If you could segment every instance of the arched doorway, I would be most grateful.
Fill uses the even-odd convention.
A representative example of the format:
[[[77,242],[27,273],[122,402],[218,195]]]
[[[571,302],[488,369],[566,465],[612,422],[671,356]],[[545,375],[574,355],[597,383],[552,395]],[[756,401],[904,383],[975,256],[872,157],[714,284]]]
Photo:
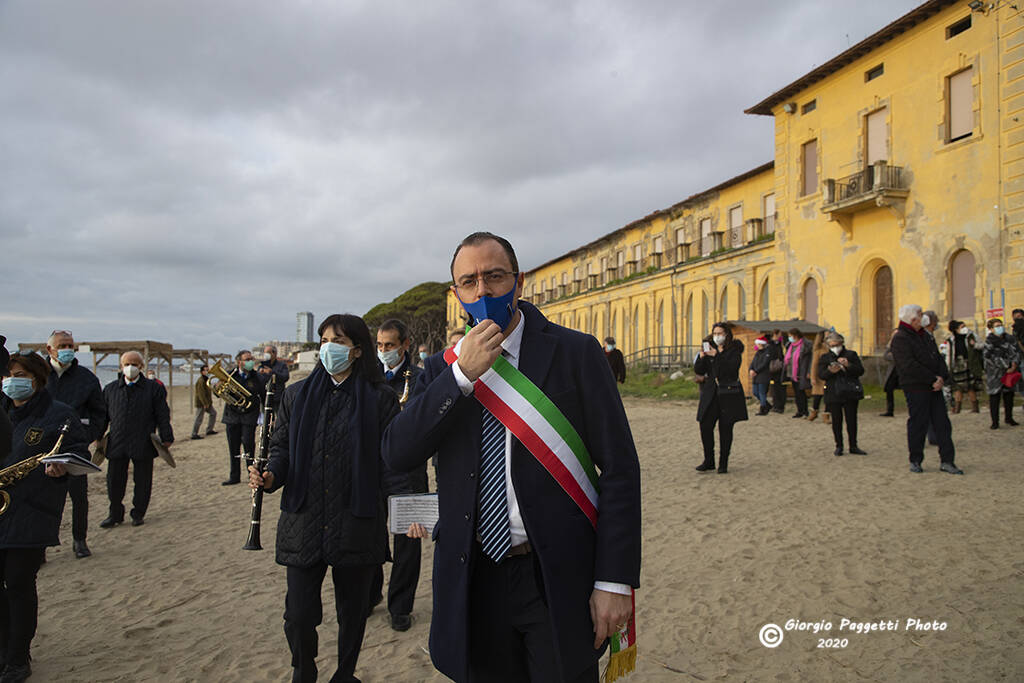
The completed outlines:
[[[874,313],[875,325],[875,349],[883,349],[888,343],[894,325],[893,302],[893,276],[891,268],[887,265],[882,265],[876,272],[874,278],[874,297],[875,309]]]
[[[770,283],[769,278],[765,278],[761,288],[760,303],[760,308],[759,315],[761,320],[770,320]]]
[[[819,306],[818,293],[818,284],[815,279],[810,278],[804,283],[803,292],[804,320],[813,324],[818,324],[819,320],[818,311]]]
[[[975,276],[976,262],[972,253],[967,250],[961,250],[956,253],[951,261],[949,277],[950,283],[951,317],[960,320],[973,320],[977,314],[975,288]]]

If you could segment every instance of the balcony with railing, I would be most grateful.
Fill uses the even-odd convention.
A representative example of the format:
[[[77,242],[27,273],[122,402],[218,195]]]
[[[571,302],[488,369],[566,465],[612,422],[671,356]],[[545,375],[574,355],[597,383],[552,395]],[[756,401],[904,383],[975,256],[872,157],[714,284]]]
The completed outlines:
[[[836,220],[842,216],[848,216],[868,208],[881,207],[899,208],[902,214],[902,205],[909,194],[908,179],[903,167],[887,165],[883,160],[847,177],[825,180],[825,198],[821,211],[829,215],[830,220]]]

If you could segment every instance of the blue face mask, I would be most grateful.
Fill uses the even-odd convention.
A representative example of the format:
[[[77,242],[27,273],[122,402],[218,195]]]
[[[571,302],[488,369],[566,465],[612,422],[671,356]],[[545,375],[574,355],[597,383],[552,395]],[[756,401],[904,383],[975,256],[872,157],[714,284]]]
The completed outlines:
[[[243,361],[242,367],[244,371],[248,372],[253,370],[255,366],[255,362],[252,360]]]
[[[75,358],[75,351],[72,349],[59,349],[57,352],[57,359],[61,364],[66,365],[71,363]]]
[[[464,309],[471,317],[470,324],[474,326],[485,319],[493,320],[503,331],[509,324],[514,314],[515,292],[519,282],[515,282],[507,294],[497,297],[481,296],[477,301],[468,304],[459,299]]]
[[[384,364],[386,368],[389,368],[397,366],[401,357],[399,349],[393,349],[388,351],[378,351],[378,359]]]
[[[346,370],[351,365],[352,359],[350,355],[351,348],[343,345],[331,342],[326,342],[321,345],[319,352],[319,357],[322,364],[327,372],[332,375],[338,374]]]
[[[34,392],[31,378],[21,377],[8,377],[3,379],[2,384],[2,389],[3,393],[13,400],[25,400],[32,396]]]
[[[796,342],[797,340],[797,338],[793,336],[789,336],[788,339],[791,344]]]
[[[428,353],[422,350],[419,354],[420,359],[424,361],[428,358]]]
[[[1004,334],[1005,332],[1005,327],[1001,325],[1000,325],[993,327],[993,331],[995,335],[999,335],[1000,336]]]

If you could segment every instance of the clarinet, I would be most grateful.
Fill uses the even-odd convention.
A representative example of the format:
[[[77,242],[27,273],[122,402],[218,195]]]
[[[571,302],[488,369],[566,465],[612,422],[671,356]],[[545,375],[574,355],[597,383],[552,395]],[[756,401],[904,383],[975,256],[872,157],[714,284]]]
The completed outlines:
[[[260,437],[255,457],[247,463],[256,467],[257,471],[262,472],[269,459],[269,448],[274,416],[271,402],[277,377],[272,374],[267,389],[262,411],[262,424]],[[262,550],[260,539],[260,529],[263,495],[264,491],[262,487],[252,490],[252,505],[248,539],[242,549],[247,550]]]

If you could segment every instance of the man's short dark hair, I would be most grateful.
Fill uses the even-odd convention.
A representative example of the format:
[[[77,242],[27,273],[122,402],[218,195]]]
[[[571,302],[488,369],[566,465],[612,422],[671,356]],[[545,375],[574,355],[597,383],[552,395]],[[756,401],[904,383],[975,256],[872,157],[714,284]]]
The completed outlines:
[[[1019,314],[1024,317],[1024,309],[1016,308],[1011,311],[1011,316]]]
[[[610,336],[607,336],[604,341],[609,344],[614,344],[616,343],[614,337]]]
[[[457,247],[453,255],[450,266],[450,272],[454,280],[454,262],[462,248],[466,246],[477,246],[489,240],[496,241],[504,250],[509,260],[514,273],[519,273],[519,268],[518,261],[513,248],[508,240],[492,233],[484,231],[479,231],[471,234],[463,239]]]
[[[242,349],[237,352],[235,358],[237,360],[241,360],[242,356],[247,353],[251,353],[251,351],[247,349]]]
[[[398,333],[400,343],[404,343],[408,339],[409,335],[408,328],[406,324],[400,320],[396,319],[388,319],[381,324],[378,330],[386,332],[390,331],[394,331]]]

